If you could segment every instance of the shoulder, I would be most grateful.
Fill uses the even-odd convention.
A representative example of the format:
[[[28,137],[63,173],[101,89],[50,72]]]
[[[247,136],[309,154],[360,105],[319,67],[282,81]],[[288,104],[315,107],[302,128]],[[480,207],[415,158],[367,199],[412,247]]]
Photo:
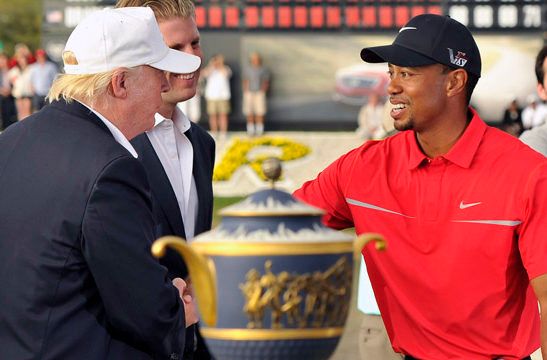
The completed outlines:
[[[212,136],[204,129],[199,125],[195,123],[191,122],[192,135],[197,137],[203,141],[207,143],[214,143],[214,140]]]
[[[539,166],[545,163],[546,159],[543,155],[534,150],[527,144],[515,137],[499,129],[488,127],[485,133],[480,149],[479,155],[484,158],[488,157],[492,166],[499,165],[514,172],[529,173]],[[524,140],[530,136],[525,135]]]
[[[547,157],[547,124],[543,125],[535,128],[534,129],[525,131],[520,137],[520,140],[535,150],[541,153]]]
[[[28,126],[41,134],[40,138],[36,136],[35,140],[47,143],[46,146],[51,147],[65,148],[74,147],[78,149],[78,154],[84,155],[87,154],[93,158],[105,160],[122,156],[127,156],[132,157],[122,145],[118,144],[111,133],[101,121],[101,120],[80,104],[75,103],[67,104],[54,103],[47,106],[41,111],[28,118]]]
[[[366,141],[360,146],[351,150],[337,159],[339,171],[362,171],[364,166],[367,171],[373,171],[382,167],[389,163],[392,165],[397,162],[401,162],[408,158],[408,146],[407,142],[408,132],[402,132],[381,140],[370,140]]]

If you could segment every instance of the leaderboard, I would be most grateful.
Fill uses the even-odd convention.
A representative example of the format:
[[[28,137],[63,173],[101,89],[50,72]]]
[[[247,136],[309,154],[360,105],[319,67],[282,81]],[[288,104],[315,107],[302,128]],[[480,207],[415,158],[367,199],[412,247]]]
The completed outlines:
[[[394,30],[400,28],[413,16],[425,13],[446,14],[463,23],[473,30],[516,31],[514,30],[532,31],[545,30],[547,20],[545,13],[547,6],[544,0],[493,0],[461,1],[424,0],[420,1],[400,0],[393,1],[377,0],[265,0],[230,1],[197,0],[196,5],[196,19],[200,29],[273,30],[308,31],[328,30]]]
[[[547,31],[547,1],[543,0],[366,0],[195,0],[197,24],[201,30],[278,31],[324,31],[395,30],[399,28],[415,15],[426,13],[447,14],[468,26],[473,31],[489,30],[496,31]],[[72,29],[88,13],[102,7],[115,5],[115,0],[44,0],[44,28],[49,31],[58,28]]]

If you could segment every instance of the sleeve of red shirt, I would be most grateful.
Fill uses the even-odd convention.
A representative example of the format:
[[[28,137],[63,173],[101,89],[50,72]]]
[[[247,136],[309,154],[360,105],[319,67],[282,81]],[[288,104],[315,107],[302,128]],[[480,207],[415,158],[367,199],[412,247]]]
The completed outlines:
[[[355,149],[341,157],[331,164],[318,175],[316,179],[304,183],[302,187],[293,193],[295,197],[309,204],[327,211],[322,220],[326,226],[336,229],[341,229],[353,227],[353,220],[350,210],[346,201],[345,192],[346,185],[352,175],[352,169],[356,155],[359,149]]]
[[[524,198],[525,208],[524,217],[519,236],[519,248],[523,263],[527,271],[530,280],[547,273],[547,161],[544,161],[530,174],[528,182],[524,190]]]

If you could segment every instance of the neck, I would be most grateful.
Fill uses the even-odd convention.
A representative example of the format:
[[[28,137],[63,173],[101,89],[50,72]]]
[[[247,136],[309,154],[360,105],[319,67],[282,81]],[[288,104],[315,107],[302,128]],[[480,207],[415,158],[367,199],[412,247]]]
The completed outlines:
[[[124,135],[126,139],[130,140],[139,134],[129,121],[123,116],[124,112],[124,104],[115,100],[107,95],[103,95],[97,97],[91,101],[88,102],[78,99],[77,100],[86,105],[103,116],[117,128]]]
[[[467,114],[467,107],[463,111],[455,112],[446,111],[447,114],[453,114],[455,115],[438,122],[439,125],[433,128],[421,131],[416,131],[416,138],[419,145],[424,154],[430,158],[434,158],[448,153],[464,132],[471,119]]]
[[[162,115],[164,117],[172,120],[175,112],[176,104],[173,104],[164,102],[158,111],[158,113]]]

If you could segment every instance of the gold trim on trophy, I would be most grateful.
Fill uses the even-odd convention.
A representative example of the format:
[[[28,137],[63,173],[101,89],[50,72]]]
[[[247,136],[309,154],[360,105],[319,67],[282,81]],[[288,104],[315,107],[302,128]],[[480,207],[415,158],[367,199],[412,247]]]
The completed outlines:
[[[342,335],[344,328],[340,327],[316,329],[225,329],[202,327],[201,326],[200,331],[203,336],[208,339],[223,340],[245,341],[266,340],[283,340],[306,339],[315,339],[334,338]]]
[[[238,243],[237,241],[229,242],[193,242],[192,247],[202,254],[224,256],[248,256],[297,255],[329,254],[352,253],[354,246],[352,240],[348,241],[332,243],[322,242],[312,242],[300,243],[286,242],[268,243],[264,242],[258,243]]]
[[[151,250],[152,254],[157,258],[164,256],[168,246],[176,250],[183,258],[188,267],[190,277],[194,284],[194,289],[197,298],[197,302],[205,324],[209,326],[215,326],[217,318],[217,305],[216,272],[214,262],[201,255],[193,249],[182,238],[174,236],[165,236],[153,242]]]
[[[275,211],[265,212],[237,210],[231,210],[221,211],[221,215],[225,217],[287,217],[292,217],[315,216],[320,216],[324,214],[324,212],[320,210],[315,211],[313,210],[307,210],[304,212],[288,212],[290,211],[285,212]]]

